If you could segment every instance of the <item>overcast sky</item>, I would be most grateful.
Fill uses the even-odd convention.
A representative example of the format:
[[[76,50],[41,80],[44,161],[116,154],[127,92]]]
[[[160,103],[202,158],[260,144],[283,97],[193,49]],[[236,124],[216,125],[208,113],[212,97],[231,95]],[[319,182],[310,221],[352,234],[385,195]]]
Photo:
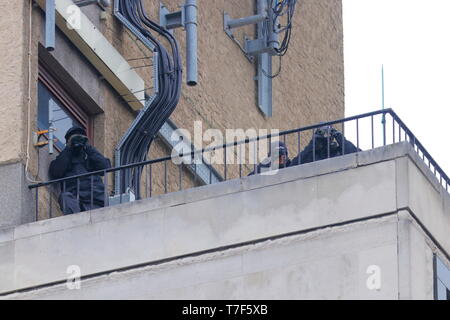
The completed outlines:
[[[343,0],[344,8],[344,39],[346,90],[346,116],[350,116],[381,109],[381,65],[384,64],[385,74],[385,104],[387,108],[392,108],[408,126],[447,174],[450,174],[450,0]]]

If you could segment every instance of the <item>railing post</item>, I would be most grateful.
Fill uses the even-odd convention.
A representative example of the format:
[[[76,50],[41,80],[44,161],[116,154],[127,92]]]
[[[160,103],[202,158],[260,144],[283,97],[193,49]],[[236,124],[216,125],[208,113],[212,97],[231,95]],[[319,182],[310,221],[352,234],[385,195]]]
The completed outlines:
[[[167,161],[164,161],[164,186],[165,194],[169,193],[168,192],[167,183],[168,178],[167,175]]]
[[[94,194],[93,183],[94,177],[95,176],[91,175],[90,180],[91,191],[90,195],[91,195],[90,199],[91,209],[92,211],[94,200]]]
[[[107,172],[108,171],[104,170],[104,207],[108,207],[109,206],[108,189],[108,179]]]
[[[52,186],[49,186],[48,191],[49,189],[48,195],[49,193],[49,219],[53,218],[52,217],[52,194],[51,190]]]
[[[227,181],[227,147],[223,148],[222,148],[224,155],[224,180]],[[225,139],[225,147],[226,145],[226,137]]]
[[[372,145],[372,149],[376,148],[375,147],[374,138],[374,118],[372,114],[371,119],[371,131]]]
[[[316,156],[316,141],[314,132],[314,128],[312,131],[313,148],[313,162],[315,162]]]
[[[359,134],[359,118],[357,118],[356,121],[357,138],[357,147],[358,151],[360,149]]]
[[[36,199],[35,206],[36,204],[35,215],[35,221],[37,222],[39,218],[39,201],[38,199],[39,195],[38,191],[39,187],[37,189],[36,187],[36,192],[35,197],[36,195]]]

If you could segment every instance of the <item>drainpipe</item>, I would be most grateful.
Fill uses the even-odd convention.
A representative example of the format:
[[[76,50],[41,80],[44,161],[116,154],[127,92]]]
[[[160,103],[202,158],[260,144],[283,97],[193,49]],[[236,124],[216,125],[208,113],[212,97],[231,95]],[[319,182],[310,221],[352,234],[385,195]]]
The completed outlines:
[[[55,47],[55,40],[56,18],[56,8],[55,1],[57,0],[46,0],[45,19],[46,20],[45,25],[45,46],[48,51],[54,51]]]
[[[185,18],[186,40],[186,48],[187,60],[186,64],[187,72],[187,84],[190,86],[196,86],[198,82],[198,67],[197,50],[198,50],[197,15],[198,9],[196,0],[187,0],[184,7],[185,13]]]

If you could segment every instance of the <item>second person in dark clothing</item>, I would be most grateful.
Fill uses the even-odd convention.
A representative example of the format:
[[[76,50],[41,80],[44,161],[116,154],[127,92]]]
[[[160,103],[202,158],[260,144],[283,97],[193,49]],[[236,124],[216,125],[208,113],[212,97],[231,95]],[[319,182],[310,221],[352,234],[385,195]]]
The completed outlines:
[[[83,174],[107,169],[111,167],[110,160],[106,158],[90,145],[84,129],[80,127],[72,127],[66,134],[66,147],[50,165],[49,172],[51,179],[60,179]],[[59,199],[59,203],[64,215],[72,214],[103,207],[105,198],[105,188],[100,174],[96,176],[80,178],[78,183],[77,179],[69,180],[61,184],[61,193]]]
[[[294,166],[336,157],[345,154],[355,153],[361,151],[343,136],[343,134],[331,126],[325,126],[316,130],[310,142],[303,151],[292,160],[290,165]]]
[[[283,142],[275,142],[271,144],[271,149],[269,153],[267,158],[257,165],[256,169],[248,175],[250,176],[254,175],[285,168],[290,166],[290,161],[288,157],[288,150],[286,146]]]

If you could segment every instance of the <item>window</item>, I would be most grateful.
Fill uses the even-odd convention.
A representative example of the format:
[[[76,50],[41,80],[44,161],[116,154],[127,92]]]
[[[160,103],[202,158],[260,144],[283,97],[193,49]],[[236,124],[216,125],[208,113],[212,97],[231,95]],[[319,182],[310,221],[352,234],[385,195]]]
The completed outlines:
[[[39,70],[38,95],[38,117],[37,121],[39,130],[45,130],[49,129],[51,125],[56,129],[54,136],[56,140],[55,146],[58,151],[64,149],[66,142],[64,137],[67,130],[76,125],[84,128],[87,132],[89,138],[91,139],[91,122],[89,117],[75,102],[51,75],[40,65]]]
[[[450,268],[447,267],[439,257],[435,256],[435,300],[450,300]]]

